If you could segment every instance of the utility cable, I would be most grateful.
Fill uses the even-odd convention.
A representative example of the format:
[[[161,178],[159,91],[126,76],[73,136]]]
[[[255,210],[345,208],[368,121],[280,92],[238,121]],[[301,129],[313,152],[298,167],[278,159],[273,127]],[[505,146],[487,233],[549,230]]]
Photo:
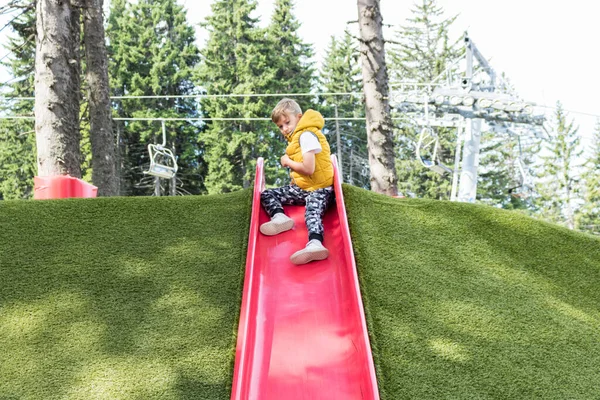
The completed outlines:
[[[135,96],[131,95],[115,96],[110,97],[111,100],[126,99],[166,99],[189,98],[219,98],[252,97],[290,97],[313,96],[323,96],[362,95],[362,92],[340,92],[338,93],[293,93],[261,94],[207,94],[185,95],[145,95]],[[4,97],[5,100],[12,100],[16,101],[27,100],[34,100],[34,97]]]
[[[27,12],[32,9],[32,7],[31,5],[27,7],[20,13],[12,19],[6,24],[1,28],[0,27],[0,32],[1,32],[7,27],[13,23],[19,17]]]
[[[263,117],[250,117],[246,118],[242,117],[220,118],[217,117],[213,118],[201,118],[203,117],[195,118],[182,118],[168,117],[164,118],[158,117],[114,117],[111,119],[118,121],[162,121],[160,120],[169,121],[189,121],[191,122],[195,121],[199,122],[206,121],[271,121],[271,118]],[[5,119],[35,119],[35,116],[26,116],[20,115],[12,116],[0,116],[0,120]],[[341,120],[339,121],[349,120],[364,121],[366,118],[354,117],[340,117],[338,118],[325,118],[328,120]]]
[[[146,95],[136,96],[132,95],[116,96],[111,96],[110,100],[127,99],[161,99],[194,98],[225,98],[248,97],[290,97],[313,96],[355,96],[362,95],[362,92],[340,92],[338,93],[294,93],[272,94],[219,94],[173,95]],[[20,97],[0,96],[0,100],[13,101],[19,101],[34,100],[36,97]],[[600,114],[596,114],[574,110],[564,109],[565,112],[582,115],[596,117],[600,118]],[[556,109],[556,106],[536,105],[536,107],[551,109]],[[328,120],[335,120],[332,118],[328,118]],[[344,120],[349,120],[349,118],[344,118]],[[2,84],[3,85],[11,81]]]
[[[17,5],[18,1],[16,0],[14,1],[8,3],[8,4],[1,6],[0,7],[0,15],[10,14],[10,13],[14,11],[9,9],[13,9],[11,8],[18,9],[24,7],[29,7],[27,6],[21,6]],[[6,11],[9,10],[11,11]]]
[[[15,49],[10,51],[1,58],[0,57],[0,62],[10,55],[21,49],[23,47],[30,42],[30,41],[34,36],[34,34],[31,34],[22,44]],[[8,97],[7,98],[8,100]]]

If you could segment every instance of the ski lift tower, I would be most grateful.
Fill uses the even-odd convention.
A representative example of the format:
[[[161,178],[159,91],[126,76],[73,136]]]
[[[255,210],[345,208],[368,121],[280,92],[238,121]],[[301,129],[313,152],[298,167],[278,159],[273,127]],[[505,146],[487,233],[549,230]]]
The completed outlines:
[[[466,116],[466,125],[460,181],[456,200],[464,202],[475,202],[476,197],[481,133],[482,121],[488,121],[495,125],[500,121],[504,127],[509,122],[529,125],[533,128],[543,125],[544,116],[531,116],[534,104],[523,102],[513,96],[497,92],[497,77],[494,70],[480,52],[475,44],[465,31],[464,43],[466,63],[465,76],[461,83],[462,88],[475,100],[472,106],[473,116],[469,115],[467,110],[462,114]],[[489,77],[486,83],[474,82],[474,60],[478,63],[484,73]]]
[[[493,127],[493,131],[530,131],[540,137],[545,119],[544,115],[533,115],[534,103],[524,101],[499,89],[498,78],[494,70],[482,55],[466,32],[464,37],[465,53],[465,65],[464,75],[458,78],[455,72],[456,64],[463,59],[455,60],[439,77],[427,84],[420,84],[405,82],[392,86],[391,94],[397,109],[407,115],[416,115],[414,121],[433,137],[431,126],[452,126],[457,128],[458,133],[456,157],[453,171],[453,187],[451,197],[452,201],[474,202],[476,198],[481,133],[483,121]],[[416,152],[418,159],[422,158],[421,143],[434,143],[432,154],[436,154],[435,149],[438,143],[433,140],[426,142],[420,137]],[[449,169],[432,160],[423,164],[435,171],[442,172]],[[462,163],[460,159],[460,146],[463,136]],[[480,67],[476,69],[475,60]],[[464,136],[460,133],[464,128]]]

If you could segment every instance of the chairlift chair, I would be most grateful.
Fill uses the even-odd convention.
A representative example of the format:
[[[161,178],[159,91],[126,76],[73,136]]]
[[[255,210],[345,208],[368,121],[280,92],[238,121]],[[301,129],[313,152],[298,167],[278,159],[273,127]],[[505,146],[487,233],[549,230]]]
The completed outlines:
[[[416,154],[417,158],[421,163],[424,166],[441,175],[447,173],[452,174],[453,170],[440,162],[437,152],[439,147],[439,139],[430,127],[424,127],[421,131],[416,149]],[[421,153],[428,153],[432,156],[430,159],[425,158]]]
[[[175,156],[172,151],[165,147],[166,145],[166,132],[165,121],[161,119],[162,131],[162,144],[149,144],[148,149],[150,161],[150,165],[148,171],[143,171],[143,173],[166,179],[172,179],[175,175],[178,169]]]
[[[526,171],[524,162],[523,161],[523,154],[522,150],[521,139],[519,135],[515,132],[509,131],[510,133],[515,135],[517,139],[518,149],[517,165],[519,172],[519,178],[516,186],[509,188],[508,192],[512,196],[518,198],[526,198],[534,191],[534,186],[532,178],[530,174]]]
[[[529,175],[525,171],[521,157],[518,157],[518,165],[520,176],[517,186],[508,189],[510,195],[517,198],[525,198],[529,197],[531,191],[533,191],[533,184]]]

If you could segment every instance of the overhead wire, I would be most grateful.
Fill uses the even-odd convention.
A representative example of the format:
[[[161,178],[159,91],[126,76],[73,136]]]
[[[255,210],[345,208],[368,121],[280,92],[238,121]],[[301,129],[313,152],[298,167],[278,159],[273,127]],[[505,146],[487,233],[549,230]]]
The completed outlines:
[[[12,24],[15,20],[33,8],[33,7],[34,6],[30,5],[26,7],[25,8],[23,11],[13,18],[1,28],[0,27],[0,32],[1,32],[7,27]]]
[[[573,110],[565,109],[562,110],[568,113],[583,115],[593,117],[600,118],[600,114],[596,114],[585,112]],[[557,106],[537,105],[535,106],[537,107],[556,110],[558,108]]]
[[[15,49],[14,49],[10,51],[1,58],[0,57],[0,62],[10,55],[24,47],[27,43],[28,44],[35,35],[33,34],[31,34],[22,44]],[[5,97],[8,99],[10,99],[10,97]]]
[[[298,97],[321,96],[360,96],[363,92],[316,92],[312,93],[261,93],[255,94],[251,93],[239,94],[202,94],[180,95],[130,95],[114,96],[110,97],[111,100],[128,99],[163,99],[194,98],[198,99],[205,98],[229,98],[252,97]],[[208,118],[194,118],[186,117],[176,118],[172,117],[168,118],[152,117],[116,117],[112,120],[121,121],[158,121],[162,120],[169,121],[198,121],[196,122],[209,121],[270,121],[270,118],[250,117]],[[330,121],[364,121],[365,117],[331,117],[333,118],[325,118]],[[30,101],[35,99],[35,97],[22,97],[0,96],[0,100],[11,101]],[[600,118],[600,114],[596,114],[574,110],[569,110],[565,109],[564,111],[569,113],[593,117]],[[20,116],[0,116],[0,119],[25,119],[34,117]],[[556,106],[538,105],[537,107],[548,109],[556,109]],[[18,78],[16,77],[0,85],[5,85]],[[403,117],[393,117],[392,120],[403,120]],[[24,46],[27,43],[23,43],[20,47]]]
[[[10,2],[2,6],[0,6],[0,15],[10,14],[10,13],[14,11],[9,9],[15,8],[13,9],[18,9],[22,7],[17,5],[18,1],[15,0],[15,1]],[[11,11],[6,11],[9,10],[10,10]]]
[[[110,96],[110,100],[129,99],[166,99],[189,98],[219,98],[252,97],[284,97],[329,96],[351,96],[362,95],[362,92],[337,92],[333,93],[323,92],[317,92],[315,93],[283,93],[243,94],[203,94],[181,95],[132,95]],[[17,101],[26,100],[34,100],[36,97],[13,97],[7,96],[1,97],[0,98]]]
[[[225,118],[211,117],[207,118],[199,117],[195,118],[185,117],[180,118],[170,117],[113,117],[112,119],[116,121],[153,121],[151,122],[160,121],[188,121],[192,122],[195,121],[199,122],[208,121],[271,121],[271,118],[265,117],[237,117]],[[326,120],[331,121],[339,120],[340,121],[365,121],[366,117],[341,117],[335,118],[324,117]],[[8,115],[6,116],[0,116],[0,120],[3,119],[35,119],[35,116],[13,115]],[[400,120],[403,118],[390,118],[393,120]]]
[[[131,95],[111,96],[110,100],[135,99],[167,99],[190,98],[226,98],[249,97],[299,97],[322,96],[358,96],[362,95],[362,92],[336,92],[332,93],[322,92],[317,92],[313,93],[280,93],[272,94],[268,93],[258,94],[253,94],[249,93],[245,94],[203,94],[181,95]],[[10,101],[19,101],[34,100],[36,97],[22,97],[0,96],[0,99]],[[600,118],[600,114],[598,114],[568,109],[564,109],[564,111],[569,113],[583,115]],[[548,109],[556,109],[556,106],[540,105],[536,105],[536,107]],[[328,120],[335,120],[332,118],[328,118]],[[345,120],[349,120],[349,118],[344,118]]]

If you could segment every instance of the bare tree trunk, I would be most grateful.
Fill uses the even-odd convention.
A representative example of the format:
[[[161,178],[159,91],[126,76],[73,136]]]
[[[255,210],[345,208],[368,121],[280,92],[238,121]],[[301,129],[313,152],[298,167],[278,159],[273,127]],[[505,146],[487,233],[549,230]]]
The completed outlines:
[[[92,160],[92,181],[98,188],[98,196],[113,196],[118,194],[118,187],[116,174],[115,151],[115,140],[112,127],[112,120],[109,91],[108,64],[102,13],[103,0],[85,0],[83,15],[84,27],[84,35],[86,58],[88,90]]]
[[[35,125],[37,149],[38,176],[47,176],[68,174],[81,179],[81,161],[79,121],[80,89],[80,76],[79,47],[80,29],[79,25],[80,11],[70,1],[52,0],[36,0],[36,31],[35,90]]]
[[[378,0],[358,0],[358,15],[360,31],[360,48],[362,64],[363,85],[365,95],[368,148],[372,191],[389,195],[397,195],[397,180],[392,135],[392,124],[388,96],[388,79],[386,66],[381,14]]]

